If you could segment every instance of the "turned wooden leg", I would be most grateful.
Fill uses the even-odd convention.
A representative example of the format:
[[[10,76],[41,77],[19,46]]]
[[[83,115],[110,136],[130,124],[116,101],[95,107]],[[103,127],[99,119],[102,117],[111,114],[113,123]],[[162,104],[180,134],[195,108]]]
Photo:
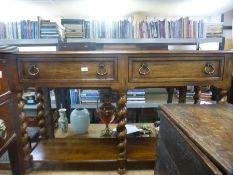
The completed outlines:
[[[126,113],[127,115],[127,109],[126,104],[127,100],[127,96],[124,92],[124,94],[120,94],[120,97],[117,104],[117,117],[118,121],[117,130],[117,138],[118,142],[117,146],[119,153],[118,158],[119,168],[118,170],[119,174],[124,174],[126,170],[126,151],[126,147],[127,141],[126,139],[127,131],[125,126],[127,122]]]
[[[46,130],[46,133],[49,139],[50,138],[54,138],[54,124],[52,110],[50,109],[52,109],[51,105],[50,90],[47,88],[43,88],[44,104],[45,114],[46,128],[45,126]]]
[[[18,92],[17,97],[18,103],[19,115],[20,129],[21,139],[22,153],[24,158],[24,162],[25,168],[27,168],[31,167],[32,163],[32,156],[30,154],[31,150],[29,142],[29,137],[26,130],[27,129],[27,125],[26,116],[24,112],[23,113],[24,104],[23,97],[22,99],[23,92],[21,91],[22,92]]]
[[[166,88],[168,95],[167,99],[167,103],[172,103],[174,91],[174,88]]]
[[[194,93],[193,97],[194,101],[194,104],[200,104],[201,88],[200,86],[194,86]]]
[[[228,91],[223,89],[222,88],[219,92],[219,96],[218,103],[227,103],[227,95]]]
[[[45,139],[47,138],[46,134],[45,121],[45,112],[44,101],[43,92],[41,88],[38,88],[36,91],[37,108],[37,114],[39,119],[39,123],[38,124],[40,128],[39,133],[39,138],[41,139]]]
[[[179,103],[186,103],[186,97],[187,87],[186,86],[184,87],[180,87],[179,90]]]

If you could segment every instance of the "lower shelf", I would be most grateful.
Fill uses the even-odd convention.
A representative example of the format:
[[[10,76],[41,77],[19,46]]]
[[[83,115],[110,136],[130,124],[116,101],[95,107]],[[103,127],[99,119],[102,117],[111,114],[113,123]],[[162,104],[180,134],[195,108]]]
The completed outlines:
[[[115,138],[94,138],[90,139],[84,138],[77,138],[73,139],[58,139],[42,140],[32,153],[34,163],[38,163],[55,164],[61,164],[64,166],[65,163],[70,164],[75,163],[88,164],[92,163],[93,164],[104,163],[117,165],[117,159],[118,151],[116,147],[116,143],[117,143]],[[149,138],[142,137],[138,138],[137,137],[133,138],[127,138],[127,159],[128,163],[144,163],[153,167],[154,162],[156,157],[156,148],[157,142],[155,137],[147,137]]]

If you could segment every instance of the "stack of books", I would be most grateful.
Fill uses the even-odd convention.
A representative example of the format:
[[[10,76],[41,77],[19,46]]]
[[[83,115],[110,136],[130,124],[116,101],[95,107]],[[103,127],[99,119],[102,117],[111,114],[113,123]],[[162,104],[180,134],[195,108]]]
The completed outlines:
[[[201,87],[201,91],[200,100],[203,101],[211,101],[212,99],[212,91],[211,91],[209,86],[203,86]]]
[[[72,38],[83,38],[85,37],[84,30],[84,20],[82,19],[61,19],[61,24],[64,26],[65,30],[65,37]]]
[[[86,90],[81,90],[80,95],[80,100],[82,104],[94,104],[98,102],[96,101],[98,101],[100,97],[99,90],[91,89],[84,89]]]
[[[223,25],[220,23],[209,23],[208,25],[207,23],[206,36],[206,37],[210,38],[215,37],[222,37],[223,35]]]
[[[131,89],[133,90],[128,90],[127,93],[127,103],[138,102],[145,103],[145,90],[143,89]]]
[[[58,26],[56,23],[57,22],[50,22],[50,20],[41,20],[40,23],[40,38],[44,38],[46,39],[53,38],[57,38],[59,37]]]

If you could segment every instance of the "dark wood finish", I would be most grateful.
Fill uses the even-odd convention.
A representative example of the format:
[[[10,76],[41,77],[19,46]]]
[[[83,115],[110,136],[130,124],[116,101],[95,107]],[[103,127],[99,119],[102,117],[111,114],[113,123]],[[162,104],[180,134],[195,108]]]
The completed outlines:
[[[9,58],[10,57],[6,54],[0,54],[0,118],[4,123],[6,129],[5,130],[5,135],[4,133],[0,139],[0,157],[4,152],[8,151],[9,155],[10,163],[11,170],[13,175],[19,175],[24,174],[23,158],[22,153],[21,146],[20,141],[21,143],[20,136],[20,132],[19,125],[20,127],[20,122],[17,117],[17,109],[15,101],[15,95],[10,91],[14,88],[10,82],[12,78],[10,71],[10,65],[9,67],[10,61],[5,57]],[[3,167],[8,167],[8,165],[3,165]]]
[[[216,105],[161,105],[161,127],[159,144],[162,144],[169,154],[173,162],[176,166],[177,174],[230,174],[232,169],[233,155],[233,120],[232,116],[233,112],[233,106],[229,104],[220,104]],[[163,162],[158,155],[159,162]],[[160,148],[159,153],[164,152]]]
[[[194,100],[194,104],[200,104],[201,88],[200,86],[194,86],[194,94],[193,98]]]
[[[126,113],[125,102],[124,98],[126,90],[138,87],[185,87],[188,85],[202,86],[211,85],[221,89],[221,97],[219,101],[226,102],[227,98],[226,93],[230,88],[230,80],[233,64],[233,52],[229,51],[163,51],[165,50],[156,51],[152,50],[148,51],[125,51],[88,51],[70,52],[66,51],[54,52],[25,52],[8,55],[11,65],[9,69],[12,76],[9,83],[12,87],[12,92],[19,92],[24,88],[31,87],[44,88],[67,87],[92,88],[111,88],[120,92],[118,107],[117,117],[119,121],[117,129],[118,133],[117,139],[118,143],[117,146],[119,153],[117,157],[119,165],[119,172],[124,172],[127,159],[127,144],[125,136]],[[44,114],[40,124],[44,128]],[[185,102],[183,97],[179,102]],[[84,67],[86,67],[83,72],[80,69]],[[184,98],[184,93],[180,93],[182,94]]]

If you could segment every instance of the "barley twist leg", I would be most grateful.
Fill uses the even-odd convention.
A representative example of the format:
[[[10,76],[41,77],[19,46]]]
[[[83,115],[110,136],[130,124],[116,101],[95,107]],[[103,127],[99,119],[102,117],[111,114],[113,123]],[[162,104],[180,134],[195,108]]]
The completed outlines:
[[[42,89],[38,88],[36,92],[37,106],[37,114],[39,119],[39,123],[38,124],[40,128],[39,131],[39,137],[40,139],[44,139],[48,138],[46,136],[45,118],[45,109],[44,104],[45,106],[44,100],[43,93]]]
[[[127,98],[126,94],[122,94],[119,99],[117,105],[118,109],[117,110],[117,116],[118,120],[117,131],[117,138],[118,142],[117,147],[119,152],[118,159],[119,166],[118,173],[120,174],[124,174],[126,170],[126,149],[127,141],[126,139],[127,131],[125,126],[127,122],[126,113],[127,115],[127,110],[126,106]]]
[[[184,87],[180,87],[179,90],[179,103],[186,103],[186,97],[187,87],[186,86]]]
[[[201,88],[200,86],[194,86],[194,93],[193,97],[194,101],[194,104],[200,104]]]
[[[31,150],[29,142],[29,137],[26,130],[27,129],[27,125],[26,116],[24,112],[23,113],[24,103],[22,96],[23,94],[23,92],[21,91],[17,93],[18,106],[19,112],[20,131],[21,142],[23,158],[24,158],[24,164],[25,168],[27,168],[31,167],[32,163],[32,155],[30,155]]]

